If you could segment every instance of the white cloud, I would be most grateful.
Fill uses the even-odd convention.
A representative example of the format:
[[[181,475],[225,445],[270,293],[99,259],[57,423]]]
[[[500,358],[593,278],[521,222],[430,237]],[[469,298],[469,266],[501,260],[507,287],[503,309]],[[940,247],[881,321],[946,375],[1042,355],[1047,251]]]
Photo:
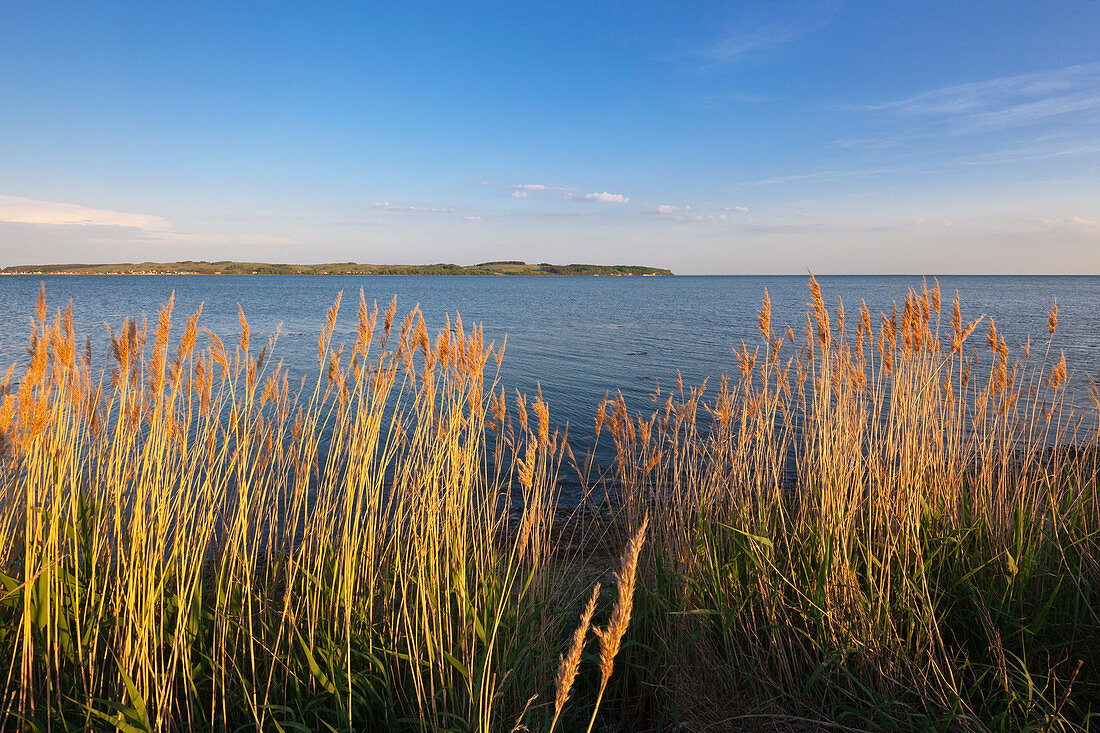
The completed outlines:
[[[111,227],[137,230],[140,238],[153,241],[207,243],[234,245],[296,245],[298,241],[290,238],[266,235],[214,234],[190,233],[176,231],[172,223],[160,216],[129,213],[106,209],[98,209],[77,204],[63,203],[0,195],[0,222],[4,223],[73,228]]]
[[[674,214],[679,211],[679,207],[674,206],[670,205],[660,205],[656,208],[658,212],[664,214]]]
[[[628,203],[631,199],[621,194],[613,194],[605,191],[600,193],[589,193],[583,194],[580,198],[587,201],[596,201],[608,203]]]
[[[563,199],[579,201],[591,201],[607,203],[628,203],[632,200],[623,194],[611,193],[606,191],[602,192],[582,193],[574,186],[563,186],[534,183],[516,184],[506,187],[511,191],[510,196],[514,198],[527,198],[534,194],[553,192],[561,193]]]
[[[482,221],[482,217],[478,216],[466,216],[465,215],[464,220],[472,222],[478,222]]]
[[[99,209],[73,204],[35,200],[26,198],[0,195],[0,222],[60,226],[108,226],[134,228],[150,232],[166,232],[172,230],[172,225],[160,216],[128,213],[104,209]]]

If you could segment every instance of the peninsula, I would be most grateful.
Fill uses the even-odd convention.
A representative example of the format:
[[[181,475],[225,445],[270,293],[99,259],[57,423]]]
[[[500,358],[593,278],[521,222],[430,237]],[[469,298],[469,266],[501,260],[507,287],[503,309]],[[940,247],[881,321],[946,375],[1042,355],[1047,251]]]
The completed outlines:
[[[390,265],[360,264],[352,262],[305,265],[222,261],[189,261],[158,263],[20,265],[0,269],[0,274],[7,275],[285,275],[289,276],[308,275],[461,276],[672,276],[672,272],[668,269],[631,265],[601,265],[579,264],[555,265],[547,263],[531,264],[520,261],[493,261],[468,266],[444,263],[423,265]]]

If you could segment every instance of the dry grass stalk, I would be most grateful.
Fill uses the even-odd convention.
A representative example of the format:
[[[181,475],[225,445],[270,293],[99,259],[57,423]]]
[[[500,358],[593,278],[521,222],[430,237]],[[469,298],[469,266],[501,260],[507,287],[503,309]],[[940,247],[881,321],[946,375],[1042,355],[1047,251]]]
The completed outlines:
[[[594,628],[600,643],[599,661],[601,678],[599,690],[588,728],[589,733],[594,724],[604,692],[613,672],[615,659],[621,647],[622,640],[629,626],[634,599],[634,591],[639,559],[649,521],[647,515],[635,532],[623,552],[620,569],[615,573],[617,588],[617,599],[609,621],[603,628]]]
[[[600,583],[594,586],[592,594],[580,617],[580,622],[574,632],[570,646],[565,655],[560,658],[559,667],[555,682],[555,708],[549,731],[552,732],[569,697],[579,666],[583,649],[588,633],[600,591]]]

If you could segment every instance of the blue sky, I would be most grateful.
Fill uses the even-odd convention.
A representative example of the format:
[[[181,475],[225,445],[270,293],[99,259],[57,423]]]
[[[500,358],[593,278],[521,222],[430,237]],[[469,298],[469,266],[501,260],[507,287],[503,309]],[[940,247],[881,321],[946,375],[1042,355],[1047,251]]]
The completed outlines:
[[[494,259],[649,264],[689,273],[901,272],[905,273],[1100,272],[1100,1],[1075,2],[843,3],[588,2],[489,3],[0,3],[0,264],[198,259],[242,259],[287,262],[475,262]]]

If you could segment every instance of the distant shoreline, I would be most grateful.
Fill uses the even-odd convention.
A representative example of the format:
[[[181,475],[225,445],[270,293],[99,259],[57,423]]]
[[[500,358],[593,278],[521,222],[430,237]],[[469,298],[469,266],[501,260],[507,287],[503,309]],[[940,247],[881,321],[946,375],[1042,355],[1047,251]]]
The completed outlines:
[[[272,275],[295,276],[524,276],[599,276],[626,277],[673,276],[672,270],[636,265],[601,265],[579,264],[556,265],[548,263],[530,264],[519,261],[495,261],[466,266],[447,263],[424,265],[384,265],[360,264],[351,262],[302,265],[222,261],[184,261],[167,263],[145,262],[141,263],[33,265],[18,265],[0,269],[0,275]]]

